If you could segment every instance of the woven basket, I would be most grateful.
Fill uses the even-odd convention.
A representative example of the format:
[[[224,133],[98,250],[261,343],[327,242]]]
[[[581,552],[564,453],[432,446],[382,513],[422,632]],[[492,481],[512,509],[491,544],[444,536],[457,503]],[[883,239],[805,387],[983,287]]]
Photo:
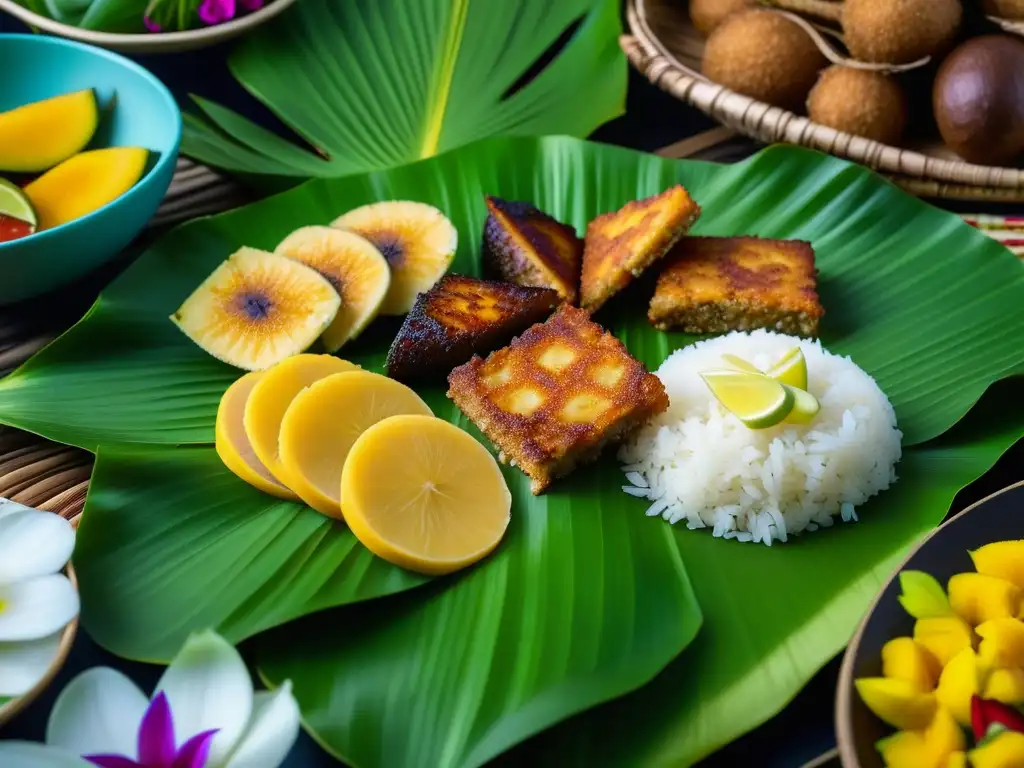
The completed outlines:
[[[858,162],[883,173],[911,193],[929,197],[1000,202],[1024,201],[1024,170],[966,163],[938,144],[912,149],[893,147],[816,124],[803,116],[750,98],[713,83],[702,76],[699,70],[705,42],[689,20],[688,0],[627,0],[627,19],[631,34],[621,38],[620,44],[633,66],[655,85],[741,134],[765,143],[783,142],[805,146]]]

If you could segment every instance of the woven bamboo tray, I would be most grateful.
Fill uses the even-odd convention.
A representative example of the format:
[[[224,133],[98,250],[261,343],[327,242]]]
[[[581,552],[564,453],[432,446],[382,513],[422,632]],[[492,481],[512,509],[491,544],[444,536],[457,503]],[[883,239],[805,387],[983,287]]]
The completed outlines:
[[[1024,202],[1024,169],[975,165],[964,162],[939,144],[906,148],[893,147],[816,124],[805,117],[744,96],[709,81],[699,73],[705,41],[690,22],[687,0],[627,0],[626,9],[630,35],[621,37],[620,44],[633,66],[656,86],[745,136],[767,143],[783,142],[805,146],[855,161],[881,172],[910,193],[924,197],[995,202]]]

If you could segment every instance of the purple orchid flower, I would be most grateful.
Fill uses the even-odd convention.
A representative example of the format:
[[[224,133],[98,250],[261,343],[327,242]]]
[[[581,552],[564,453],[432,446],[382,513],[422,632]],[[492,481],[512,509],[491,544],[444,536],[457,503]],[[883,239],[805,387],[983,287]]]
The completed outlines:
[[[150,703],[142,719],[138,736],[138,760],[120,755],[84,755],[84,759],[99,768],[204,768],[208,759],[212,741],[217,729],[202,732],[187,740],[180,748],[176,748],[173,718],[169,703],[162,690]]]
[[[222,23],[235,17],[236,13],[236,4],[235,0],[204,0],[198,9],[198,15],[205,25],[214,25]]]

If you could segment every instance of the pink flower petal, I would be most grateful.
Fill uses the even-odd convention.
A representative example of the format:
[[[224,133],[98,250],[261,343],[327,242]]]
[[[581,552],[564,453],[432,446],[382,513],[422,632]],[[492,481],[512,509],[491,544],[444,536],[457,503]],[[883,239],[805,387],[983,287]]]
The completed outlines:
[[[204,0],[198,10],[198,15],[203,22],[208,25],[215,25],[230,20],[235,16],[236,10],[235,0]]]
[[[176,757],[171,768],[204,768],[209,756],[213,738],[219,729],[213,729],[202,732],[191,738],[183,744]]]
[[[171,768],[176,752],[173,719],[166,695],[161,691],[152,701],[142,719],[138,736],[138,761],[149,768]]]
[[[143,17],[143,21],[145,26],[148,31],[154,33],[158,33],[162,31],[161,27],[147,15]]]

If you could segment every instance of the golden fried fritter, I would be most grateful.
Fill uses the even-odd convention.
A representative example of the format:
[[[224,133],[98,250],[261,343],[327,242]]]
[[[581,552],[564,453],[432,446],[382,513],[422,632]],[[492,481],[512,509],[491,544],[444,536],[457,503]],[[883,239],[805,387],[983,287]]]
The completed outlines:
[[[564,304],[544,323],[534,325],[509,345],[482,359],[476,356],[450,373],[448,396],[496,446],[502,463],[509,459],[530,477],[533,495],[541,494],[554,479],[568,474],[578,465],[595,459],[606,445],[619,440],[668,407],[668,399],[661,381],[630,355],[621,341],[590,320],[587,312]]]
[[[507,201],[487,195],[485,200],[489,213],[484,227],[482,252],[485,265],[490,271],[506,280],[520,285],[552,288],[566,302],[573,303],[577,300],[583,243],[573,228],[560,222],[528,203]]]
[[[520,286],[505,282],[488,281],[460,275],[446,275],[428,291],[421,293],[390,348],[387,358],[387,376],[404,381],[420,381],[433,378],[442,380],[456,366],[465,362],[475,354],[486,354],[510,341],[514,336],[547,317],[560,302],[558,294],[550,289]]]
[[[701,209],[682,186],[677,185],[660,194],[629,203],[617,211],[599,216],[588,224],[585,236],[581,282],[581,307],[594,312],[669,250],[687,231],[700,215]]]
[[[733,238],[687,237],[674,248],[659,276],[648,314],[651,324],[662,330],[673,328],[697,334],[766,328],[790,334],[816,337],[818,322],[825,312],[817,299],[815,253],[808,242],[739,237]]]

